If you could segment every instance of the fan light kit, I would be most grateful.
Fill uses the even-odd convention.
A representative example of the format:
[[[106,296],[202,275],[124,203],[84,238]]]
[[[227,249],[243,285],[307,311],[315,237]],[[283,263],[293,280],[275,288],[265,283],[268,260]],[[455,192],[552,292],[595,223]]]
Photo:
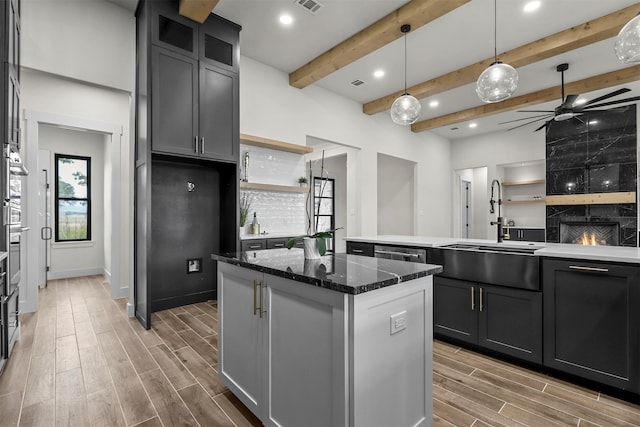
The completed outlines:
[[[628,64],[640,64],[640,13],[627,23],[621,30],[617,36],[614,47],[614,51],[621,62]]]
[[[405,75],[404,94],[396,99],[393,103],[390,110],[390,114],[393,122],[400,125],[407,125],[415,123],[417,121],[421,108],[421,103],[414,97],[407,93],[407,85],[406,81],[407,69],[407,61],[406,34],[411,30],[411,26],[408,24],[401,25],[401,31],[404,35],[405,52],[404,56],[405,64],[404,71]]]
[[[486,103],[494,103],[510,98],[517,88],[518,78],[518,73],[513,67],[498,60],[497,55],[497,0],[494,0],[494,62],[486,69],[482,72],[477,81],[476,91],[480,99]]]

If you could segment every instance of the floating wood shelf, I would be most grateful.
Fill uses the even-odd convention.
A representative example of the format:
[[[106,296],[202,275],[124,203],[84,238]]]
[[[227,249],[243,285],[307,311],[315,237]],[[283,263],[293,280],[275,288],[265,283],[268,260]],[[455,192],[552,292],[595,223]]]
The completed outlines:
[[[539,184],[543,184],[545,183],[545,179],[536,179],[534,180],[523,181],[509,182],[504,182],[503,181],[502,186],[511,186],[528,185]]]
[[[505,200],[503,201],[503,205],[516,204],[521,204],[536,203],[545,202],[545,197],[537,199],[516,200]]]
[[[298,145],[256,136],[244,134],[240,134],[240,142],[241,144],[254,146],[299,154],[307,154],[313,152],[313,148],[311,147]]]
[[[582,194],[546,196],[546,205],[582,205],[605,204],[613,204],[636,203],[636,192],[617,192],[613,193],[602,193]]]
[[[266,184],[250,182],[240,182],[240,189],[247,189],[264,191],[283,192],[306,193],[309,191],[309,187],[291,186],[280,185],[270,184]]]

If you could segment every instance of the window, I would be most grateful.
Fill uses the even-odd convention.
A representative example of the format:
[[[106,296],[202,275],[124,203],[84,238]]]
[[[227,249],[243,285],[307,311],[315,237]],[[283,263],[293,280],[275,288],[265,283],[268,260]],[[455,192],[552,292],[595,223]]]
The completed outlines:
[[[316,232],[335,230],[335,209],[334,194],[335,180],[330,178],[314,177],[314,216],[316,219]],[[333,251],[333,239],[327,239],[327,251]]]
[[[55,227],[56,235],[55,240],[59,242],[68,241],[82,241],[91,239],[91,234],[90,161],[89,157],[55,154]]]

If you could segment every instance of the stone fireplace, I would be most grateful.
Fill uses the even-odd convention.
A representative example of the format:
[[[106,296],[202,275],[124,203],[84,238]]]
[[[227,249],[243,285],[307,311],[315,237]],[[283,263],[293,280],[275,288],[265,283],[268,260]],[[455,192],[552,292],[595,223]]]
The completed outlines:
[[[551,242],[636,247],[638,243],[637,176],[637,150],[636,105],[631,105],[604,111],[586,112],[578,117],[560,122],[551,122],[546,138],[546,241]]]

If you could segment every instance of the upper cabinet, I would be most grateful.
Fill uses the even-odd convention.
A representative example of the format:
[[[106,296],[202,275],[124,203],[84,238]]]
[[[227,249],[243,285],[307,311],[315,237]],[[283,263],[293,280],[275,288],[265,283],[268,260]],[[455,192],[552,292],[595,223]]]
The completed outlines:
[[[152,23],[151,71],[152,139],[151,150],[155,152],[226,161],[237,161],[239,141],[239,83],[238,79],[239,39],[239,26],[212,14],[202,26],[177,14],[177,2],[171,1],[153,2]]]
[[[20,104],[20,82],[19,78],[20,68],[20,35],[21,31],[20,20],[20,0],[6,0],[2,3],[3,13],[3,19],[2,20],[4,29],[0,38],[2,42],[2,69],[0,73],[3,73],[3,91],[5,95],[3,100],[2,127],[3,143],[12,145],[16,151],[20,149],[20,122],[19,118]]]

